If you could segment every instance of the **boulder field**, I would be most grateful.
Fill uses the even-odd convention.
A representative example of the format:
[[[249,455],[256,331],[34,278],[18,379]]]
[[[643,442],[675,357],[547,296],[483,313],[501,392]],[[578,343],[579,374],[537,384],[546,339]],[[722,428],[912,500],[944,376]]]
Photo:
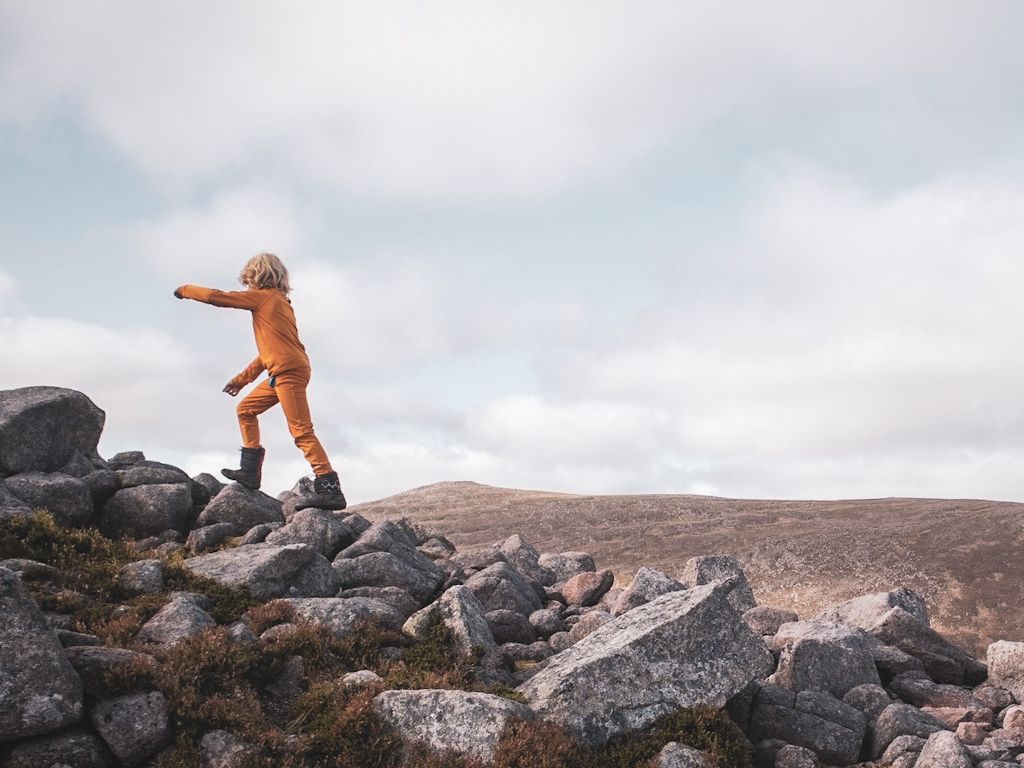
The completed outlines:
[[[636,734],[662,733],[661,725],[687,709],[726,722],[739,753],[667,736],[630,766],[862,766],[998,768],[1024,765],[1024,641],[998,641],[980,661],[934,630],[922,597],[897,584],[801,618],[784,606],[760,606],[739,561],[717,552],[683,562],[671,573],[643,567],[622,586],[585,551],[539,552],[517,533],[480,550],[459,551],[444,535],[399,517],[371,520],[353,513],[291,508],[305,481],[276,498],[126,452],[104,459],[96,451],[105,416],[83,393],[48,386],[0,392],[0,547],[0,629],[0,766],[31,767],[362,765],[360,754],[387,755],[372,765],[557,765],[508,758],[515,735],[546,727],[551,746],[576,743],[580,754],[604,755]],[[216,677],[194,684],[201,697],[184,703],[170,665],[207,664],[198,649],[228,660],[249,675],[232,694],[271,725],[265,739],[229,704],[201,699]],[[95,562],[80,572],[111,580],[87,612],[74,613],[67,583],[77,555],[92,556],[105,542],[123,558],[108,576]],[[337,689],[339,708],[359,707],[361,720],[347,719],[329,748],[313,728],[331,708],[314,709]],[[40,520],[76,546],[11,538]],[[368,664],[325,674],[323,659],[333,653]],[[613,757],[575,765],[627,765]],[[295,718],[296,702],[321,714]],[[231,595],[242,601],[235,615],[224,606]],[[444,755],[451,763],[425,762],[428,755]],[[371,633],[387,640],[368,651]],[[364,738],[346,753],[343,739]],[[424,649],[444,647],[438,660]]]

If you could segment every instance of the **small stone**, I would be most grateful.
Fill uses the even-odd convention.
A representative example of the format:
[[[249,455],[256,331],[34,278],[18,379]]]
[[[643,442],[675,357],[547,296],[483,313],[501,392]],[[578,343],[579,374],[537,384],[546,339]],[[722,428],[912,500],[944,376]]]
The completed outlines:
[[[210,615],[204,610],[207,600],[204,596],[192,593],[176,593],[168,603],[142,626],[135,639],[140,642],[169,646],[174,645],[187,638],[214,627],[216,623]]]
[[[955,733],[962,742],[967,745],[978,745],[982,744],[989,734],[989,729],[983,724],[971,722],[962,722],[957,725]]]
[[[382,678],[375,672],[371,670],[360,670],[343,675],[342,680],[343,685],[347,688],[362,688],[374,686],[383,682]]]
[[[165,587],[165,580],[163,563],[158,559],[146,559],[127,564],[121,570],[119,576],[119,582],[122,589],[131,595],[148,594],[156,594],[162,592]]]
[[[193,552],[198,554],[215,550],[231,538],[239,535],[241,531],[239,527],[233,523],[221,522],[193,529],[189,534],[185,545]]]
[[[500,645],[507,643],[531,644],[536,638],[536,634],[528,619],[520,613],[507,610],[490,611],[485,616],[495,641]]]
[[[946,731],[941,731],[931,735],[928,739],[917,760],[914,768],[974,768],[970,753],[964,746],[954,733]]]
[[[138,766],[171,742],[173,736],[171,728],[167,703],[162,693],[154,692],[131,694],[97,702],[92,709],[92,721],[97,732],[114,754],[123,766]]]
[[[681,744],[677,742],[671,742],[666,744],[654,759],[653,764],[656,768],[710,768],[710,763],[705,753],[699,750]]]
[[[200,757],[200,768],[248,768],[258,756],[258,750],[253,746],[243,741],[227,731],[218,730],[208,732],[201,738],[199,747]]]
[[[561,589],[561,593],[569,603],[584,606],[595,606],[601,598],[611,587],[614,582],[614,573],[608,569],[598,572],[584,572],[575,576],[564,584]]]

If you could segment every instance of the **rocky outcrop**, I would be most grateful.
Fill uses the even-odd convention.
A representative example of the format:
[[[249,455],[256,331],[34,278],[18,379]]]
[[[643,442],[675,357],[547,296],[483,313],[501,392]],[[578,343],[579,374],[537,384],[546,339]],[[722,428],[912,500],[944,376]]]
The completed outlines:
[[[26,472],[56,472],[79,456],[98,467],[102,466],[96,450],[105,420],[105,414],[86,395],[73,390],[54,387],[30,387],[13,390],[0,390],[0,477]]]
[[[0,742],[48,733],[77,722],[82,716],[83,694],[82,683],[68,661],[59,641],[15,572],[0,568],[0,692],[3,704],[0,708]]]
[[[574,646],[552,658],[547,667],[517,689],[540,716],[563,725],[588,744],[600,745],[616,734],[641,728],[672,709],[702,704],[720,707],[732,696],[771,668],[771,657],[760,638],[754,635],[730,606],[723,590],[718,585],[710,584],[682,592],[667,594],[605,624]]]
[[[373,701],[374,710],[408,742],[424,744],[439,752],[450,752],[484,761],[491,761],[502,734],[511,723],[532,719],[534,715],[527,707],[504,698],[488,694],[446,690],[423,690],[405,691],[393,690],[378,694]]]

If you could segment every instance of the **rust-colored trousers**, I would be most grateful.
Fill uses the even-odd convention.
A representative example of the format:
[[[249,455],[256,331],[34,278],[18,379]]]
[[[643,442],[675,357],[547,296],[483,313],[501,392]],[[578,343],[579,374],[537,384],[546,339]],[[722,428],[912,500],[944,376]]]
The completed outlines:
[[[321,475],[333,471],[326,452],[314,432],[306,391],[310,375],[309,370],[286,371],[276,376],[275,386],[271,386],[268,380],[263,381],[237,405],[237,413],[244,448],[260,448],[260,432],[257,417],[275,405],[280,403],[296,445],[301,449],[316,475]]]

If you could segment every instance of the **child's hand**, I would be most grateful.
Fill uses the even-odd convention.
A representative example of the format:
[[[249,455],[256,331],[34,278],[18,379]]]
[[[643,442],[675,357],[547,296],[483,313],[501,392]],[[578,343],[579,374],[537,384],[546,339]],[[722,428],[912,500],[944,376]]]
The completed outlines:
[[[240,391],[241,387],[232,380],[227,383],[227,384],[222,391],[232,396],[236,396]]]
[[[184,299],[184,297],[181,291],[180,287],[174,290],[174,296],[179,299]]]

